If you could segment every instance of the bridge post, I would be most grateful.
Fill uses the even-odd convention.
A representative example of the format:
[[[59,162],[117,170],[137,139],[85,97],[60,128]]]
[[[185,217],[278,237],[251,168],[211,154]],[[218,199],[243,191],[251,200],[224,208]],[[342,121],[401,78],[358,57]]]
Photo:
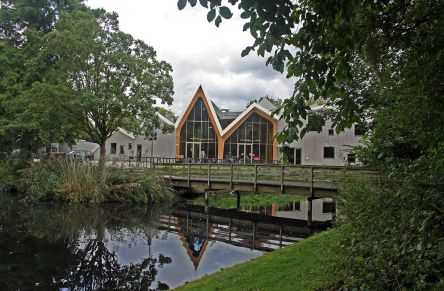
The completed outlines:
[[[258,169],[258,165],[256,165],[258,164],[254,165],[254,187],[253,192],[256,193],[257,191],[257,179]]]
[[[186,233],[188,236],[189,232],[189,210],[187,209],[186,224]]]
[[[188,187],[191,187],[191,163],[188,163]]]
[[[233,178],[234,166],[235,165],[231,164],[231,168],[230,181],[230,190],[233,190]]]
[[[209,191],[205,191],[204,197],[205,205],[206,206],[208,206],[209,202]]]
[[[310,197],[308,197],[308,208],[307,215],[308,213],[307,221],[307,225],[311,227],[312,223],[312,214],[313,210],[312,209],[313,205],[314,193],[314,167],[311,167],[310,170],[310,177],[311,175],[310,182]]]
[[[238,189],[236,192],[235,190],[236,196],[236,204],[238,211],[240,208],[240,201],[241,197],[240,196],[240,192]]]
[[[232,219],[230,215],[229,220],[229,241],[231,244],[232,225]]]
[[[281,166],[281,184],[280,186],[281,190],[281,194],[285,193],[284,192],[284,167],[286,166],[282,165]]]
[[[211,187],[211,163],[209,163],[208,166],[208,179],[207,184],[209,190]]]
[[[206,225],[206,238],[209,239],[210,235],[210,215],[208,210],[207,214]]]
[[[253,250],[255,249],[255,245],[256,233],[257,223],[258,222],[254,221],[253,226]]]
[[[169,212],[168,217],[168,232],[172,231],[171,230],[171,212]]]

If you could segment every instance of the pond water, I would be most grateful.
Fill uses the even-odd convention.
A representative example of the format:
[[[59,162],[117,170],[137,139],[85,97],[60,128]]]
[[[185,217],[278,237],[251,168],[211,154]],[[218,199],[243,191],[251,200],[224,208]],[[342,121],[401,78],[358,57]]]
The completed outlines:
[[[25,205],[10,199],[1,198],[0,204],[0,284],[2,290],[58,289],[63,290],[117,289],[164,289],[173,288],[220,270],[255,258],[265,253],[299,241],[314,233],[329,227],[333,209],[330,201],[316,199],[313,203],[313,221],[307,223],[307,202],[294,202],[284,206],[270,205],[260,208],[224,209],[193,205],[182,202],[171,205],[158,205],[152,208],[147,207],[116,205],[97,206],[40,204],[36,205]]]

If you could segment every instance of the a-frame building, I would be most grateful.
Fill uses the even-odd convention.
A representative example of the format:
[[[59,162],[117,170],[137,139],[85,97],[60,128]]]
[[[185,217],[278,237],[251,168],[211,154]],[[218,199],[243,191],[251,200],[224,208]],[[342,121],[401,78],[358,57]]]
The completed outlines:
[[[272,115],[270,110],[267,109],[259,103],[254,103],[247,108],[242,112],[232,112],[220,110],[207,96],[200,85],[194,96],[191,100],[183,114],[179,117],[176,123],[176,156],[191,159],[230,159],[244,161],[270,161],[278,159],[278,145],[276,139],[274,138],[278,131],[278,120]]]

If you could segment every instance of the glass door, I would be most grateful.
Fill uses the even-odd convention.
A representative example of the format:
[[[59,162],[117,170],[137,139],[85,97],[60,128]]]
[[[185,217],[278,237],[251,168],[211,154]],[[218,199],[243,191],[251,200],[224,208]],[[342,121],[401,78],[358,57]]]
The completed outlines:
[[[202,154],[201,147],[201,143],[199,142],[187,142],[186,145],[186,154],[185,158],[189,158],[194,160],[199,159],[200,159]]]
[[[247,163],[252,162],[253,154],[252,152],[253,146],[252,144],[242,143],[238,143],[237,150],[237,156],[238,160],[242,163]]]

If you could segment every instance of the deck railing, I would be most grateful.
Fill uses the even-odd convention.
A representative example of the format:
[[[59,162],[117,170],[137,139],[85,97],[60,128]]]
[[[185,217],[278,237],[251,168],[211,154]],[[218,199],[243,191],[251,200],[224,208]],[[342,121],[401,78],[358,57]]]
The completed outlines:
[[[375,172],[370,169],[361,167],[325,166],[298,165],[278,164],[240,164],[218,163],[158,163],[154,162],[153,167],[157,173],[170,176],[185,177],[190,181],[194,178],[207,178],[209,185],[212,181],[219,180],[229,180],[231,186],[234,181],[245,180],[252,181],[255,189],[259,181],[268,181],[279,182],[283,191],[283,186],[289,182],[296,182],[316,184],[331,184],[336,185],[345,178],[345,173],[350,176],[365,175],[369,177],[376,177]]]

